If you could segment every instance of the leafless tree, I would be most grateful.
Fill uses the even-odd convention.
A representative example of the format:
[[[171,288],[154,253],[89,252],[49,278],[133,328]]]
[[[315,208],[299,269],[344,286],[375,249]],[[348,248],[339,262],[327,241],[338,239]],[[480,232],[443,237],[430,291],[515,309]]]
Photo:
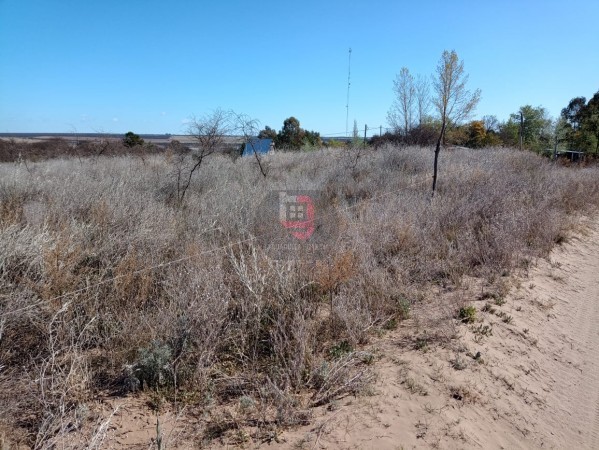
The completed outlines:
[[[445,145],[445,133],[447,126],[455,125],[468,118],[478,104],[482,92],[478,89],[472,93],[465,88],[468,80],[468,75],[464,73],[464,65],[454,50],[450,52],[445,49],[437,65],[436,72],[433,76],[433,87],[435,96],[432,100],[434,106],[437,110],[441,121],[441,128],[435,150],[432,194],[435,194],[438,168],[438,157],[440,152],[441,144]]]
[[[93,156],[95,162],[98,157],[99,157],[106,153],[109,148],[111,143],[106,132],[102,130],[98,130],[94,129],[94,131],[99,137],[95,139],[92,143],[94,150]]]
[[[182,204],[194,174],[201,166],[205,159],[223,147],[225,136],[230,135],[232,112],[218,109],[211,113],[199,118],[193,116],[188,123],[187,134],[193,137],[197,147],[193,150],[191,163],[187,164],[183,161],[179,161],[177,176],[177,199],[179,204]]]
[[[497,133],[498,133],[500,129],[499,126],[499,122],[496,116],[492,115],[486,115],[482,117],[482,121],[487,132],[490,131]]]
[[[241,114],[233,113],[234,125],[233,127],[237,134],[243,136],[244,142],[251,150],[256,160],[261,173],[265,178],[267,175],[267,169],[262,160],[257,148],[256,149],[257,136],[259,132],[260,123],[257,119],[253,119],[247,115]]]
[[[416,104],[418,116],[418,123],[421,127],[427,115],[430,108],[430,90],[429,85],[428,78],[422,75],[418,75],[415,81],[414,87],[415,87]]]
[[[394,85],[393,90],[395,94],[395,99],[388,113],[387,118],[390,125],[397,130],[401,130],[407,136],[413,124],[413,113],[416,90],[414,83],[414,78],[406,67],[403,67],[394,81]]]
[[[236,135],[242,137],[243,142],[251,144],[261,172],[266,178],[266,171],[258,153],[252,144],[253,140],[257,134],[259,127],[259,122],[244,114],[238,114],[231,110],[216,109],[211,113],[201,117],[192,117],[189,122],[187,130],[188,135],[193,137],[195,145],[191,153],[191,159],[181,152],[174,158],[177,189],[177,201],[181,205],[191,183],[193,176],[200,168],[205,159],[216,152],[224,149],[227,136]]]

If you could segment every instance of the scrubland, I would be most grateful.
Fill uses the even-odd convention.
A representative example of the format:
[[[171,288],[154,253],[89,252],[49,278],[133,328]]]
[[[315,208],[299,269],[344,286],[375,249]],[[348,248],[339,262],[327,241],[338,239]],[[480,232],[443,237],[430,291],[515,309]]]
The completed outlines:
[[[152,408],[185,408],[198,416],[198,439],[206,442],[247,428],[260,441],[279,429],[309,422],[312,408],[368,389],[377,357],[365,349],[368,343],[399,327],[415,308],[425,309],[433,287],[454,290],[466,277],[479,279],[492,289],[517,270],[524,270],[569,236],[577,216],[593,213],[599,203],[599,170],[595,167],[563,167],[530,153],[508,149],[444,150],[441,155],[438,191],[431,199],[432,148],[390,147],[376,149],[320,150],[304,153],[278,153],[261,158],[267,175],[263,177],[255,159],[211,155],[194,175],[183,202],[178,201],[176,181],[182,162],[174,153],[64,158],[32,162],[20,161],[0,163],[0,434],[7,442],[48,449],[66,435],[76,435],[80,446],[99,446],[107,427],[93,415],[92,401],[103,396],[144,395]],[[273,260],[256,241],[268,225],[253,219],[268,192],[287,189],[319,191],[326,204],[317,213],[334,221],[336,233],[327,257],[321,260]],[[234,404],[238,412],[234,419],[223,407]]]

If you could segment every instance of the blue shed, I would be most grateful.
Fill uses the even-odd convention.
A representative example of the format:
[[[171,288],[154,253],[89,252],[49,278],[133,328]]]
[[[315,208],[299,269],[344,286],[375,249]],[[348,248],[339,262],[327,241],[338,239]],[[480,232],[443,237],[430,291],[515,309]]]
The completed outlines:
[[[256,138],[251,138],[244,146],[242,156],[250,156],[254,154],[255,151],[258,154],[265,154],[272,150],[273,146],[273,140],[265,138],[264,139]]]

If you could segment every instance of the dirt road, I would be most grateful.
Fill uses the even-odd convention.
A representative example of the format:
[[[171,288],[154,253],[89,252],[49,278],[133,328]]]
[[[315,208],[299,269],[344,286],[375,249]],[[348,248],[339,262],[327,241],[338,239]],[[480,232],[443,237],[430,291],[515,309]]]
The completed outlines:
[[[547,397],[547,415],[543,418],[548,431],[555,441],[548,438],[548,442],[560,448],[599,448],[599,226],[595,226],[587,235],[575,238],[568,244],[553,253],[552,258],[558,267],[547,277],[540,273],[537,289],[539,297],[555,303],[550,317],[539,336],[540,345],[550,357],[545,368],[549,381],[549,393]]]

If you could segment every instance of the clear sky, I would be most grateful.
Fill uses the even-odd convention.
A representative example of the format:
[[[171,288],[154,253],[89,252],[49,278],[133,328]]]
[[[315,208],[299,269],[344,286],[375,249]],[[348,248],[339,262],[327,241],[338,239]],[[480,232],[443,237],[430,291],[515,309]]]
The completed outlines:
[[[443,50],[456,50],[470,76],[468,86],[482,89],[482,98],[474,118],[492,114],[503,120],[522,105],[545,106],[553,117],[575,96],[589,97],[599,90],[599,0],[534,0],[474,1],[422,0],[404,1],[272,0],[256,1],[55,0],[0,0],[0,132],[89,132],[184,133],[186,120],[193,115],[200,116],[218,107],[249,115],[278,130],[285,118],[294,115],[304,127],[326,135],[345,132],[348,65],[348,49],[352,47],[349,125],[386,126],[386,114],[393,100],[392,82],[403,65],[414,74],[432,74]]]

